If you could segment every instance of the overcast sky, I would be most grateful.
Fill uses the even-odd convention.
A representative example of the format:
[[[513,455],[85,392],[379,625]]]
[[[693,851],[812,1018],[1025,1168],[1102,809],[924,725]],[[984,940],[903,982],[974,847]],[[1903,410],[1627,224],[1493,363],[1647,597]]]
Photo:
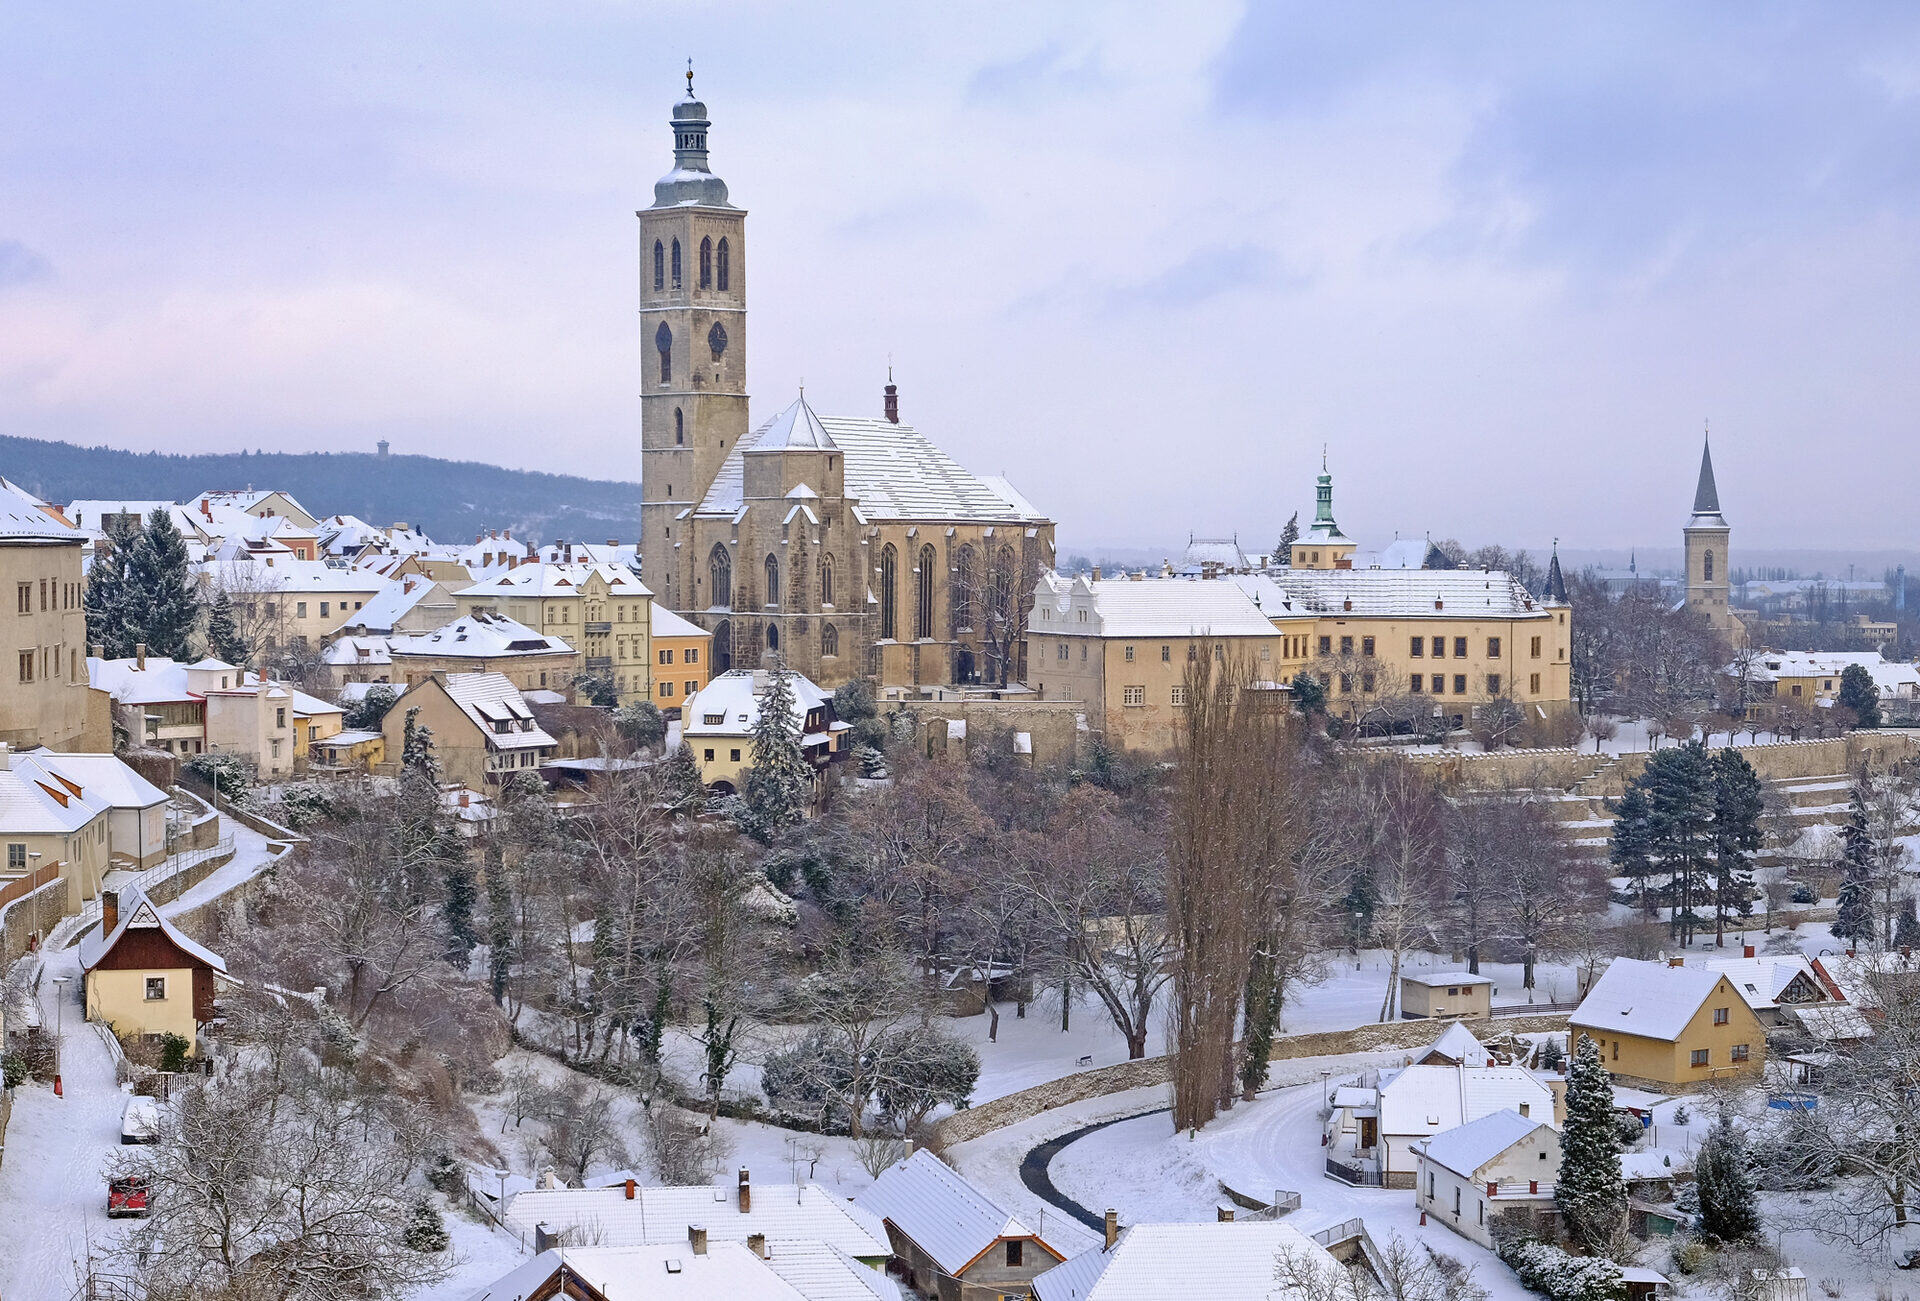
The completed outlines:
[[[638,476],[636,209],[671,162],[666,119],[689,54],[713,118],[713,163],[749,216],[749,371],[756,420],[785,406],[801,382],[824,414],[875,414],[891,356],[907,416],[973,470],[1006,473],[1060,522],[1063,547],[1152,546],[1227,531],[1264,549],[1293,508],[1309,514],[1322,443],[1329,445],[1341,524],[1368,546],[1402,532],[1584,548],[1673,543],[1689,503],[1703,422],[1711,419],[1725,511],[1746,545],[1910,546],[1919,530],[1920,10],[1910,5],[1537,5],[1121,4],[165,4],[15,0],[0,9],[0,431],[146,449],[396,449],[624,479]]]

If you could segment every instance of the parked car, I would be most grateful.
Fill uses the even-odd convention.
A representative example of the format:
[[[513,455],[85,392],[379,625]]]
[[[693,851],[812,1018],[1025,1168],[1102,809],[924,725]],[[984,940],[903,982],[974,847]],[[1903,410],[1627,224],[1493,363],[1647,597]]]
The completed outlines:
[[[153,1143],[159,1140],[159,1114],[156,1100],[151,1097],[135,1095],[129,1098],[124,1106],[120,1140],[123,1145]]]
[[[145,1217],[151,1214],[151,1193],[148,1178],[140,1174],[127,1174],[110,1178],[107,1212],[110,1217]]]

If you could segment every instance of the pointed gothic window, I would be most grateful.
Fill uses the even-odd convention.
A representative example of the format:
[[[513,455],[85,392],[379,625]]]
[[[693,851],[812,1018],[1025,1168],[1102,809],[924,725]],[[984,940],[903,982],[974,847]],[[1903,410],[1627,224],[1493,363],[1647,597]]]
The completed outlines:
[[[834,565],[831,555],[823,555],[820,566],[820,598],[823,605],[832,606],[834,599]]]
[[[916,569],[916,624],[915,635],[917,639],[930,639],[934,637],[934,578],[936,563],[936,551],[929,543],[921,548]]]
[[[839,639],[837,628],[832,623],[823,623],[820,632],[821,653],[823,657],[832,656],[837,656],[839,652]]]
[[[722,325],[717,321],[711,326],[707,339],[713,360],[717,362],[722,358],[728,343],[728,336]]]
[[[711,238],[703,237],[699,250],[699,287],[705,289],[712,288],[712,267],[713,247]]]
[[[671,249],[671,263],[672,287],[677,290],[683,286],[681,245],[676,237],[672,242]]]
[[[679,409],[675,409],[674,417],[675,445],[684,445],[684,421],[683,412]]]
[[[657,291],[664,289],[664,247],[660,241],[656,239],[653,249],[653,288]]]
[[[662,321],[655,334],[655,344],[659,357],[658,378],[659,383],[664,384],[671,382],[672,372],[671,360],[673,339],[671,329]]]
[[[974,622],[974,591],[977,567],[975,549],[971,544],[963,544],[957,552],[949,597],[951,623],[955,633],[972,629]]]
[[[764,562],[765,586],[764,603],[769,606],[779,605],[780,575],[778,558],[769,553]]]
[[[726,291],[730,290],[730,247],[727,237],[723,237],[719,240],[717,251],[716,281],[718,290]]]
[[[880,590],[879,597],[881,621],[880,636],[882,640],[892,640],[898,637],[897,621],[896,584],[898,560],[897,553],[893,545],[889,544],[883,549],[880,566]]]
[[[1713,551],[1709,550],[1704,553],[1704,581],[1709,582],[1714,581],[1715,565],[1715,557]]]
[[[710,580],[710,605],[717,608],[731,608],[733,586],[730,556],[723,545],[716,544],[711,551],[709,560]]]

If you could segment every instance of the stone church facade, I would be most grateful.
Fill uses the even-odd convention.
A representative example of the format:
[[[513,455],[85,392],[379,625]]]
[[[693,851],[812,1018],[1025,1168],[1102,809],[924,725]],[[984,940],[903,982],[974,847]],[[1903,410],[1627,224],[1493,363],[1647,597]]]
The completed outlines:
[[[883,685],[1005,684],[1025,677],[1025,625],[1038,575],[1054,565],[1054,525],[1003,480],[972,476],[899,416],[897,388],[887,383],[880,418],[822,417],[799,395],[757,429],[748,422],[745,215],[707,165],[708,114],[690,92],[673,109],[675,168],[656,184],[653,204],[639,212],[642,393],[642,577],[657,599],[714,635],[712,672],[760,665],[773,655],[826,687],[869,673]]]

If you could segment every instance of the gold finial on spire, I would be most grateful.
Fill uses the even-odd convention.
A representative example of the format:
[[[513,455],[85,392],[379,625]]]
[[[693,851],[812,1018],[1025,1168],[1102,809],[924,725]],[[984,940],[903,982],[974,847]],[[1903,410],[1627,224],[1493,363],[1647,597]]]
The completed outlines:
[[[687,95],[689,99],[694,98],[693,74],[693,61],[690,56],[687,61],[687,70],[685,74],[687,85]]]
[[[1323,473],[1327,472],[1327,462],[1328,444],[1323,441],[1323,454],[1322,458],[1323,462]]]

